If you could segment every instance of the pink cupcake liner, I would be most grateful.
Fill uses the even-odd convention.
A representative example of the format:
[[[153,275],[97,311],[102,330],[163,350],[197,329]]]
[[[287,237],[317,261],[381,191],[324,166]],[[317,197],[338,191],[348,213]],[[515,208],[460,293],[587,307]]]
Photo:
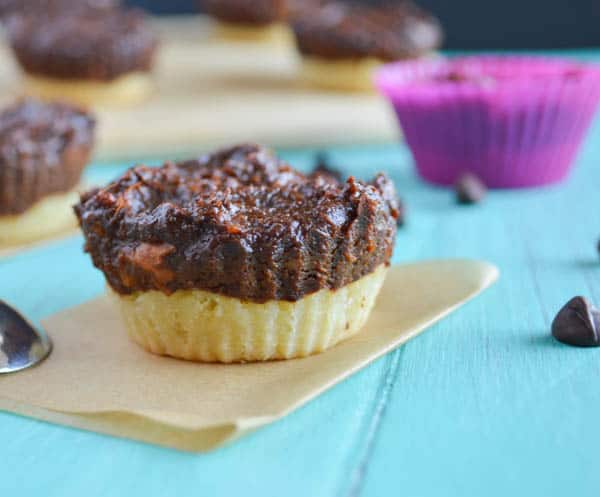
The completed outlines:
[[[452,184],[462,173],[469,172],[475,174],[491,188],[530,187],[558,182],[566,177],[593,118],[600,99],[600,67],[559,59],[505,56],[481,56],[393,63],[385,66],[377,74],[376,83],[381,92],[388,97],[393,105],[407,142],[413,153],[419,174],[428,181],[445,185]]]

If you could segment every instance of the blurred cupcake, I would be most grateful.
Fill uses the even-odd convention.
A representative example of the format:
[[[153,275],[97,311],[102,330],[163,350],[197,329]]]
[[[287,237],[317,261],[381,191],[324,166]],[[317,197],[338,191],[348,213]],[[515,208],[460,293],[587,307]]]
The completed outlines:
[[[104,273],[132,339],[151,352],[191,360],[213,362],[255,361],[303,357],[326,349],[359,332],[368,318],[386,274],[395,241],[397,200],[393,184],[381,173],[369,184],[350,178],[344,183],[321,171],[309,176],[297,172],[266,149],[251,143],[219,151],[200,159],[154,168],[137,166],[106,187],[86,193],[75,208],[94,264]]]
[[[391,64],[380,71],[377,77],[377,86],[390,100],[397,114],[405,137],[413,153],[419,174],[429,182],[451,185],[464,173],[476,174],[488,187],[526,187],[558,182],[566,176],[588,128],[600,99],[600,66],[591,66],[567,60],[543,58],[485,56]]]
[[[217,28],[217,34],[220,38],[232,40],[266,42],[291,43],[292,37],[287,21],[294,4],[297,0],[200,0],[204,11],[218,21]]]
[[[10,16],[17,12],[22,4],[21,0],[0,0],[0,21],[4,20]]]
[[[71,208],[79,196],[75,190],[79,182],[82,171],[89,159],[93,146],[95,122],[89,114],[77,108],[61,104],[45,104],[27,99],[0,112],[0,245],[7,245],[35,240],[60,232],[73,225],[75,220]]]
[[[45,12],[61,10],[86,8],[103,9],[111,8],[120,5],[119,0],[0,0],[0,20],[4,20],[15,14],[22,14],[34,12]]]
[[[49,100],[68,100],[86,105],[99,104],[117,105],[135,103],[145,99],[153,90],[151,71],[157,46],[157,40],[143,13],[135,9],[80,7],[69,9],[58,8],[45,11],[35,10],[31,12],[11,17],[8,26],[9,39],[17,59],[25,73],[24,87],[27,94]]]
[[[439,21],[410,2],[403,2],[393,5],[367,5],[351,3],[332,2],[312,9],[306,9],[292,21],[297,46],[303,60],[303,76],[309,82],[321,87],[339,90],[368,91],[373,90],[373,72],[385,62],[419,57],[430,54],[441,45],[443,35]]]

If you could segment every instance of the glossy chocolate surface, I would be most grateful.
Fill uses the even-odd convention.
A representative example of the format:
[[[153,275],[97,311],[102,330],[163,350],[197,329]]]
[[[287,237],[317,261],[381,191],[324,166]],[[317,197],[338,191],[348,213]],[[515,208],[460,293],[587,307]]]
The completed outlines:
[[[278,159],[269,150],[247,143],[199,159],[180,163],[167,163],[159,168],[137,166],[106,187],[86,193],[75,209],[86,239],[86,249],[113,289],[123,295],[139,291],[158,290],[168,294],[180,289],[202,289],[247,300],[262,302],[273,299],[295,301],[310,293],[326,288],[334,289],[355,281],[390,260],[396,233],[397,201],[393,185],[384,175],[378,175],[371,185],[349,178],[344,184],[321,172],[306,177]]]
[[[441,26],[438,20],[410,2],[402,2],[392,5],[370,5],[336,2],[332,2],[308,11],[294,19],[293,26],[299,50],[304,55],[330,59],[350,59],[372,57],[385,61],[389,61],[420,56],[428,53],[440,47],[443,37]]]

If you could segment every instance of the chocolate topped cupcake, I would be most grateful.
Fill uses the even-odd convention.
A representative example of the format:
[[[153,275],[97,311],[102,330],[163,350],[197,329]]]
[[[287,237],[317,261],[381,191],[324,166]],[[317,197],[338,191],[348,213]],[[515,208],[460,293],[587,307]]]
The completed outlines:
[[[35,11],[11,18],[8,27],[9,38],[16,57],[25,72],[29,88],[33,93],[45,98],[61,97],[87,103],[129,102],[144,97],[150,85],[149,79],[157,46],[157,40],[142,11],[135,9],[82,7],[64,10]]]
[[[84,194],[75,209],[86,238],[86,248],[119,300],[132,338],[154,352],[192,359],[223,362],[295,357],[321,350],[358,331],[367,318],[385,274],[395,241],[397,206],[393,184],[382,174],[371,185],[349,178],[344,184],[318,173],[306,177],[263,148],[255,145],[241,145],[192,161],[166,164],[160,168],[136,167],[105,188]],[[244,347],[231,347],[244,335],[248,338]],[[328,314],[327,323],[307,315]],[[283,344],[293,333],[299,342]],[[170,321],[158,318],[162,312]]]
[[[0,114],[0,242],[11,242],[31,239],[62,229],[67,221],[71,224],[73,219],[69,212],[69,205],[74,195],[73,189],[78,185],[82,171],[90,156],[93,144],[95,123],[92,117],[80,109],[62,104],[47,105],[31,100],[27,100],[9,107]]]
[[[322,86],[344,89],[372,89],[372,70],[387,61],[413,58],[427,55],[440,47],[443,36],[441,26],[438,20],[409,1],[403,1],[393,4],[369,5],[354,3],[331,2],[315,9],[308,10],[293,20],[293,27],[298,48],[305,63],[306,75],[309,80]]]

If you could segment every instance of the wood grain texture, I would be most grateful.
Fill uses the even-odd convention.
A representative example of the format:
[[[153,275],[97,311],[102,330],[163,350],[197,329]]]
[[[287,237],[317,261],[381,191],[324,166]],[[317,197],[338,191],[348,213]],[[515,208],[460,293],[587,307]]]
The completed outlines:
[[[295,146],[384,142],[396,136],[397,129],[393,115],[384,100],[375,94],[335,93],[308,88],[299,78],[297,57],[293,46],[274,46],[257,44],[220,42],[211,37],[211,23],[201,16],[185,19],[169,19],[155,21],[163,39],[155,70],[156,93],[140,106],[96,109],[99,122],[96,155],[98,159],[184,156],[239,141],[260,141],[276,146]],[[0,51],[0,103],[5,103],[20,93],[20,75],[5,46]]]
[[[3,442],[0,470],[0,489],[26,496],[101,496],[110,495],[153,496],[172,495],[329,497],[398,495],[417,496],[596,496],[600,485],[596,454],[600,441],[600,388],[600,349],[575,349],[554,342],[550,336],[550,320],[566,300],[575,294],[587,295],[600,304],[600,265],[596,248],[600,225],[597,214],[600,182],[600,125],[597,121],[568,181],[559,186],[535,190],[492,192],[481,206],[456,206],[450,191],[428,186],[414,176],[408,151],[401,145],[378,147],[347,147],[330,150],[333,161],[347,173],[367,177],[380,168],[390,171],[408,205],[408,225],[399,233],[395,262],[456,256],[488,259],[500,266],[503,276],[495,287],[429,332],[380,360],[290,416],[226,448],[207,455],[190,455],[54,426],[6,414],[0,414],[0,436]],[[0,261],[0,296],[14,303],[35,320],[97,295],[104,283],[81,250],[81,238],[75,239]],[[305,169],[312,163],[312,151],[285,151],[284,156]],[[91,167],[88,176],[91,181],[113,177],[122,166]]]

